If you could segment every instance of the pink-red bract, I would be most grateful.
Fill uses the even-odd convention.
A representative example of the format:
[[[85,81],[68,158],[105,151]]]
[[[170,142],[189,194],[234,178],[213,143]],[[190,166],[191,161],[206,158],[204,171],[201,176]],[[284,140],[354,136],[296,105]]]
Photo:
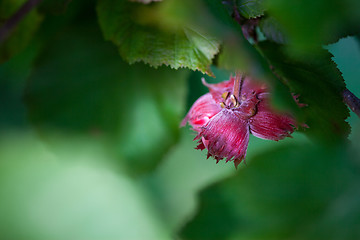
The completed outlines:
[[[208,84],[203,80],[204,85],[209,88],[209,93],[202,96],[195,102],[180,125],[184,126],[188,122],[192,127],[194,131],[198,133],[194,140],[198,140],[198,146],[195,148],[202,150],[206,148],[208,151],[208,159],[211,155],[219,162],[220,160],[233,161],[236,167],[245,158],[249,140],[249,135],[252,134],[258,138],[278,141],[289,136],[293,132],[297,125],[295,119],[288,114],[280,113],[274,110],[270,105],[270,94],[266,85],[253,81],[250,77],[245,77],[242,82],[241,91],[236,98],[236,93],[233,92],[235,77],[230,77],[230,80],[215,84]]]

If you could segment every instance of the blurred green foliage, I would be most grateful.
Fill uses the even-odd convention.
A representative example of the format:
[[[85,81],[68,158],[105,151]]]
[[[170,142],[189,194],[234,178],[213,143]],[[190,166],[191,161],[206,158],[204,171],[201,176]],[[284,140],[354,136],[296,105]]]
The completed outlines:
[[[161,225],[160,221],[149,202],[143,190],[131,179],[111,165],[111,157],[104,153],[97,143],[87,139],[70,136],[57,138],[56,148],[49,152],[38,139],[30,134],[22,133],[11,133],[3,136],[1,140],[1,181],[0,185],[1,199],[0,209],[1,215],[0,219],[1,239],[148,239],[170,239],[169,234]]]
[[[108,240],[171,239],[359,239],[360,211],[359,205],[360,195],[360,119],[352,112],[349,118],[347,109],[341,98],[341,92],[345,87],[360,96],[360,45],[357,37],[338,38],[358,33],[360,4],[355,0],[308,1],[258,0],[251,1],[171,0],[148,3],[104,0],[90,1],[45,0],[25,17],[6,41],[0,44],[0,148],[0,239],[53,240],[104,239]],[[245,164],[236,171],[232,165],[206,158],[206,151],[195,150],[194,134],[187,128],[179,129],[180,121],[195,100],[208,91],[200,82],[201,77],[212,83],[227,80],[235,70],[240,70],[270,84],[275,105],[290,110],[310,127],[282,141],[266,141],[251,136]],[[0,0],[0,27],[25,1]],[[299,101],[309,106],[299,109],[292,99],[291,93],[299,94]],[[252,34],[245,38],[255,19],[256,40]]]
[[[358,33],[359,31],[358,27],[360,22],[360,16],[358,12],[360,5],[359,1],[355,0],[319,0],[315,1],[309,0],[298,1],[276,0],[267,0],[265,2],[269,15],[274,17],[281,24],[288,35],[292,45],[292,50],[305,49],[310,53],[317,50],[315,49],[322,44],[336,42],[339,38]]]
[[[100,138],[106,138],[114,153],[128,159],[128,169],[134,173],[140,173],[154,167],[161,157],[177,140],[179,131],[178,123],[184,111],[185,87],[185,81],[187,73],[185,70],[174,71],[163,67],[156,70],[141,64],[130,66],[121,60],[113,46],[103,41],[100,32],[92,30],[90,26],[86,25],[81,27],[71,27],[54,40],[50,46],[46,46],[44,54],[40,56],[26,87],[25,96],[29,117],[32,123],[38,128],[43,131],[54,129],[66,130]],[[76,55],[69,55],[69,51],[76,51]],[[148,81],[148,79],[156,79],[156,81]]]
[[[38,29],[39,25],[43,18],[44,17],[35,10],[33,10],[24,18],[14,30],[8,39],[1,43],[0,48],[0,64],[11,58],[14,55],[18,53],[22,50],[28,45],[37,29]],[[23,3],[27,1],[23,0],[19,0],[15,1],[11,0],[2,0],[0,3],[0,25],[3,25],[8,18],[10,18]]]

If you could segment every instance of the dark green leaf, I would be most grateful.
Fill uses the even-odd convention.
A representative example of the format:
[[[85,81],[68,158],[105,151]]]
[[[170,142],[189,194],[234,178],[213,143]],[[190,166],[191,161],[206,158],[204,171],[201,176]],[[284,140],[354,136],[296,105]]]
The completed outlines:
[[[353,185],[359,183],[359,178],[354,171],[354,167],[349,161],[346,151],[341,148],[320,148],[308,143],[299,143],[297,144],[286,144],[279,148],[274,148],[252,159],[250,164],[236,175],[205,190],[201,195],[201,206],[197,215],[184,229],[182,234],[185,239],[274,239],[325,239],[356,239],[360,238],[359,223],[360,209],[356,203],[360,195],[358,188]]]
[[[192,28],[163,29],[157,26],[141,22],[140,11],[143,4],[125,1],[109,0],[99,0],[97,8],[100,24],[106,39],[112,41],[118,48],[121,56],[130,63],[142,61],[154,67],[157,67],[164,64],[176,69],[183,67],[187,67],[193,70],[198,70],[204,73],[211,74],[209,67],[213,58],[218,51],[219,43],[213,38],[205,35]],[[166,19],[162,19],[159,21],[166,21]],[[154,11],[153,8],[147,11]]]
[[[294,94],[298,94],[300,103],[307,104],[302,110],[305,116],[305,122],[309,127],[305,132],[311,136],[324,141],[335,142],[346,138],[349,132],[349,125],[345,120],[349,115],[348,110],[342,100],[342,92],[346,87],[340,72],[337,68],[336,64],[331,60],[332,55],[327,50],[319,49],[310,57],[306,55],[302,57],[296,57],[287,53],[284,48],[279,45],[268,42],[261,42],[258,46],[264,57],[268,59],[270,65],[273,66],[275,72],[289,87]]]

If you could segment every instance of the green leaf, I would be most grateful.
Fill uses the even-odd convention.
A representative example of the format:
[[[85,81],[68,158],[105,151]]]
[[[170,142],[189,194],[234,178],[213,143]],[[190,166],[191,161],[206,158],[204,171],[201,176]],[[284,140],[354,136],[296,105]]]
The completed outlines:
[[[256,18],[264,15],[264,13],[266,9],[264,4],[264,0],[236,0],[236,6],[241,15],[248,19],[252,18]]]
[[[163,155],[177,140],[179,132],[178,128],[181,118],[184,113],[185,97],[185,81],[188,73],[183,70],[175,71],[165,67],[156,70],[141,64],[130,66],[121,60],[111,44],[103,42],[100,31],[96,31],[96,26],[90,24],[77,27],[70,28],[48,46],[40,58],[27,86],[25,97],[31,122],[45,135],[47,130],[52,130],[81,133],[90,136],[108,141],[111,151],[121,157],[121,164],[126,165],[129,171],[133,173],[141,173],[151,170],[161,159]]]
[[[36,10],[33,10],[25,16],[19,23],[14,30],[5,41],[0,44],[0,64],[6,61],[24,49],[29,43],[36,32],[43,18]],[[8,0],[0,1],[0,27],[8,19],[21,7],[25,0],[15,1]]]
[[[201,202],[200,209],[198,213],[183,230],[182,235],[183,239],[276,239],[280,240],[285,239],[327,239],[356,239],[360,238],[360,232],[358,228],[360,209],[357,203],[360,197],[360,190],[356,187],[360,180],[356,173],[360,168],[347,157],[347,153],[343,147],[329,148],[322,148],[306,142],[299,142],[280,146],[259,154],[250,160],[251,162],[236,175],[207,189],[200,194]]]
[[[274,68],[274,72],[287,84],[292,92],[299,95],[299,102],[308,105],[301,109],[305,116],[305,122],[309,127],[305,132],[310,136],[326,142],[333,142],[340,141],[346,138],[350,131],[349,125],[345,120],[349,115],[348,109],[342,100],[342,92],[345,88],[345,84],[343,80],[342,76],[335,63],[331,60],[332,56],[328,51],[319,48],[310,58],[306,55],[302,57],[292,55],[286,52],[284,48],[274,43],[266,42],[262,42],[258,44],[259,49],[270,64]]]
[[[213,38],[205,35],[192,28],[186,28],[166,29],[141,22],[140,12],[142,4],[125,1],[109,0],[99,0],[97,9],[100,25],[104,33],[105,39],[110,40],[118,47],[120,55],[129,63],[133,63],[141,61],[150,65],[150,66],[157,67],[164,64],[173,68],[177,69],[181,67],[185,67],[211,75],[212,74],[209,68],[213,58],[218,51],[219,45],[217,41]],[[150,8],[149,12],[155,11]],[[159,21],[166,21],[166,19],[162,19]]]

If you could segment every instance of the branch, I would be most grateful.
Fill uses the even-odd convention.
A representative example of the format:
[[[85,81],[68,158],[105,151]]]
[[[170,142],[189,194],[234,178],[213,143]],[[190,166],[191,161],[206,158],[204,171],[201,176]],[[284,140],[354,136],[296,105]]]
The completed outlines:
[[[351,92],[347,89],[343,91],[343,97],[344,101],[355,114],[357,114],[358,117],[360,117],[360,99],[358,98]]]
[[[14,14],[1,26],[0,31],[0,43],[4,42],[9,36],[10,34],[20,21],[37,5],[43,0],[29,0],[23,4],[18,11]]]

